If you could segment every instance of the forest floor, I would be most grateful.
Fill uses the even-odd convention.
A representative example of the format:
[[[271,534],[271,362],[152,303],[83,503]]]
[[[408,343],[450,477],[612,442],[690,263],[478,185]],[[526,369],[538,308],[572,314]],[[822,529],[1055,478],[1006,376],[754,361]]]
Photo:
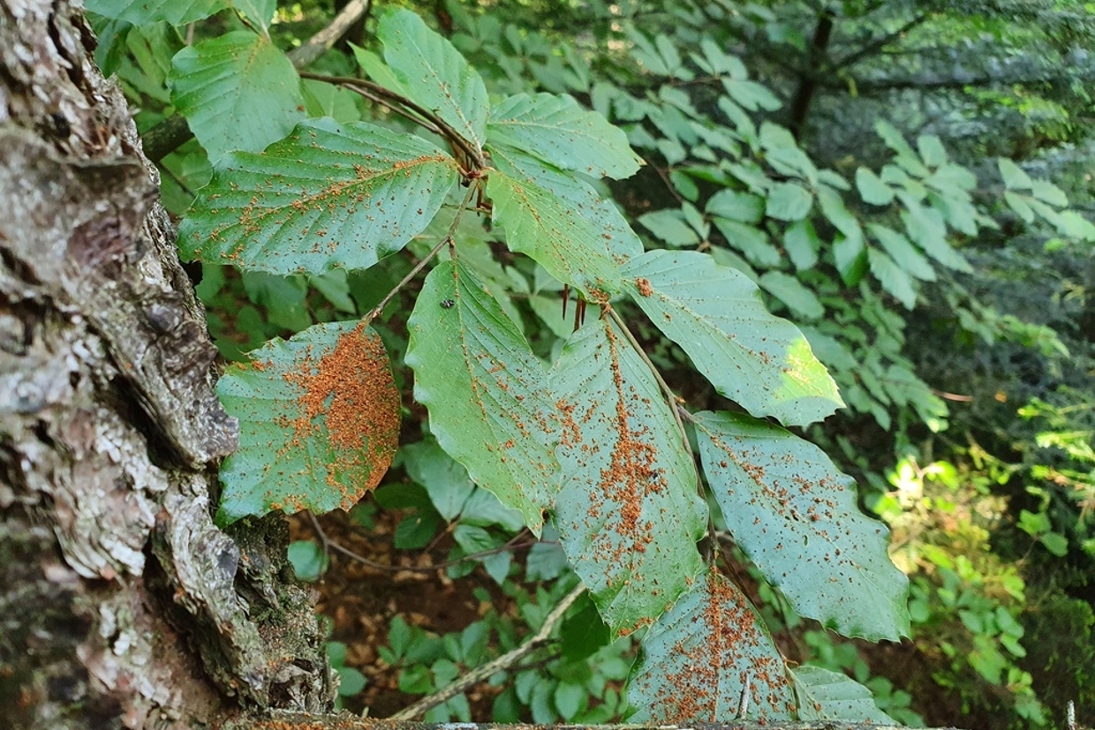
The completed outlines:
[[[378,648],[387,644],[390,621],[400,615],[408,624],[439,635],[459,631],[481,618],[491,608],[503,615],[516,610],[515,602],[505,596],[480,566],[470,575],[455,581],[447,576],[443,568],[431,567],[444,562],[453,543],[448,534],[442,534],[428,549],[411,551],[395,550],[392,536],[405,511],[378,509],[368,530],[354,519],[353,514],[336,511],[318,517],[315,524],[307,514],[294,515],[290,521],[293,540],[311,540],[324,544],[314,525],[318,523],[328,542],[345,548],[375,565],[351,558],[337,550],[329,550],[330,566],[314,586],[318,593],[317,612],[332,622],[330,640],[344,643],[347,648],[346,666],[358,669],[369,680],[364,692],[342,699],[344,708],[356,714],[368,707],[370,717],[386,718],[419,698],[399,691],[400,667],[391,667],[378,655]],[[492,700],[502,690],[484,684],[467,693],[473,717],[490,718]],[[481,603],[473,594],[476,588],[487,589],[493,601]]]

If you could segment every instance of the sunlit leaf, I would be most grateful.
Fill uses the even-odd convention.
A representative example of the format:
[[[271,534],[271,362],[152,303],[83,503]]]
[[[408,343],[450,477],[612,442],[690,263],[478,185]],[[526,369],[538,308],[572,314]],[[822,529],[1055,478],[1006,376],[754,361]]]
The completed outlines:
[[[755,416],[772,416],[787,424],[802,426],[823,419],[842,405],[835,383],[812,353],[809,345],[796,326],[765,311],[755,284],[739,272],[716,264],[707,254],[658,250],[647,252],[627,265],[621,272],[629,294],[663,333],[683,348],[696,366],[723,396],[733,399]]]
[[[230,5],[241,14],[254,26],[265,32],[269,29],[276,10],[277,0],[230,0]]]
[[[771,584],[780,588],[797,612],[847,636],[897,640],[909,632],[909,618],[905,605],[908,580],[888,559],[888,529],[860,512],[853,480],[837,470],[822,449],[780,428],[744,415],[725,412],[704,412],[694,415],[704,471],[733,537]]]
[[[639,711],[630,718],[631,722],[665,725],[701,722],[725,723],[747,719],[767,722],[795,720],[796,700],[782,658],[757,612],[738,588],[712,569],[705,575],[697,576],[691,589],[650,630],[642,641],[642,653],[628,684],[628,700]],[[741,712],[743,699],[747,699],[746,713]]]
[[[590,176],[620,178],[628,177],[638,170],[638,158],[632,151],[623,131],[607,122],[600,114],[581,108],[572,97],[564,95],[538,94],[534,96],[519,94],[505,99],[493,107],[487,130],[489,144],[503,144],[526,152],[562,169],[579,171]]]
[[[695,545],[706,527],[706,507],[698,496],[695,468],[684,446],[683,436],[649,368],[608,319],[593,319],[571,336],[550,375],[551,388],[558,400],[562,431],[557,454],[562,471],[562,486],[555,500],[555,522],[563,546],[610,628],[617,634],[627,634],[653,621],[675,601],[702,566]]]
[[[481,150],[484,143],[489,102],[483,80],[447,39],[428,28],[418,15],[408,10],[400,8],[385,14],[378,25],[377,36],[384,46],[384,58],[400,80],[404,91],[416,102],[425,108],[436,113],[459,134]]]
[[[429,273],[408,323],[410,339],[405,361],[415,372],[414,398],[429,409],[431,431],[447,453],[466,468],[474,483],[494,493],[504,504],[521,512],[529,529],[539,534],[543,514],[557,488],[558,466],[553,449],[558,438],[553,405],[543,367],[529,349],[525,339],[472,269],[457,264],[442,262]]]
[[[387,354],[377,334],[360,323],[317,324],[287,341],[275,340],[253,352],[249,363],[231,365],[217,385],[217,393],[227,412],[240,420],[240,448],[226,459],[219,474],[224,485],[217,517],[222,525],[248,515],[262,515],[276,508],[289,514],[306,508],[320,514],[338,507],[349,509],[381,480],[395,454],[399,435],[400,398],[391,374]]]
[[[340,125],[328,118],[302,122],[291,136],[271,146],[262,154],[234,152],[218,165],[212,182],[199,197],[180,228],[179,247],[185,257],[275,273],[324,272],[337,266],[361,270],[399,249],[428,225],[458,178],[455,160],[421,138],[397,134],[363,122]]]
[[[233,150],[257,152],[288,134],[305,115],[299,77],[285,54],[268,39],[249,31],[234,31],[180,50],[173,59],[173,71],[171,76],[172,102],[187,121],[191,130],[214,162]]]

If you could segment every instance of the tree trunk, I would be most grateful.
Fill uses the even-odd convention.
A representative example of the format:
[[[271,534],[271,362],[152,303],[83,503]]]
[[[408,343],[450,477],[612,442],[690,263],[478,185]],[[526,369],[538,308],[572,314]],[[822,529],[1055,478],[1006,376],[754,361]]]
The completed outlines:
[[[208,338],[202,310],[175,255],[173,226],[158,201],[158,174],[146,159],[119,88],[103,78],[90,57],[96,42],[80,11],[65,0],[0,0],[0,391],[0,710],[5,728],[197,728],[209,726],[235,708],[279,707],[312,712],[329,710],[334,692],[309,594],[293,583],[284,555],[288,532],[280,516],[248,521],[226,532],[212,524],[217,465],[235,447],[237,427],[213,395],[215,351]]]

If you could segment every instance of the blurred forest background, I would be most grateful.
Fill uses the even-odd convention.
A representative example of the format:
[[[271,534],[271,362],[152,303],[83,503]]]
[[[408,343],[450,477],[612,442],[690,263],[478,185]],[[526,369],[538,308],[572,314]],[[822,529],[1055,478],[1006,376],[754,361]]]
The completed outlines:
[[[741,559],[740,574],[788,658],[847,673],[872,689],[879,707],[903,723],[983,728],[1058,726],[1071,699],[1082,722],[1095,720],[1095,82],[1095,6],[1070,0],[986,0],[959,4],[918,0],[658,1],[425,0],[405,3],[456,45],[497,93],[566,92],[623,128],[646,165],[609,191],[649,246],[706,250],[760,284],[770,310],[797,323],[836,380],[849,407],[804,433],[858,481],[863,507],[893,529],[892,559],[911,578],[912,639],[877,646],[844,639],[802,620]],[[475,488],[423,428],[424,410],[406,396],[401,450],[382,486],[348,515],[295,516],[291,558],[300,578],[314,582],[331,632],[329,654],[342,676],[342,706],[382,718],[514,646],[538,627],[575,580],[549,530],[538,543],[496,500]],[[213,110],[188,105],[184,59],[198,57],[246,25],[230,10],[197,24],[148,22],[108,0],[88,0],[100,41],[96,60],[126,88],[149,154],[161,167],[165,205],[180,218],[226,149],[262,149],[269,141],[239,136],[240,116],[269,115],[272,127],[311,114],[406,128],[388,109],[309,75],[354,76],[377,67],[372,31],[381,2],[332,49],[308,64],[296,107]],[[621,687],[636,648],[633,636],[610,643],[589,600],[583,598],[564,617],[560,639],[431,711],[426,719],[604,723],[627,716]],[[234,361],[269,338],[368,312],[443,232],[429,231],[422,241],[362,274],[282,278],[205,264],[193,271],[221,354]],[[562,315],[558,284],[497,244],[482,222],[467,220],[459,236],[480,243],[477,264],[540,356],[550,360],[572,328]],[[290,52],[328,24],[339,9],[326,0],[278,3],[270,33],[275,45]],[[705,409],[721,399],[704,380],[671,376],[687,356],[648,325],[641,327],[649,353],[692,407]],[[414,285],[375,322],[392,356],[400,391],[409,395],[411,374],[401,365]]]

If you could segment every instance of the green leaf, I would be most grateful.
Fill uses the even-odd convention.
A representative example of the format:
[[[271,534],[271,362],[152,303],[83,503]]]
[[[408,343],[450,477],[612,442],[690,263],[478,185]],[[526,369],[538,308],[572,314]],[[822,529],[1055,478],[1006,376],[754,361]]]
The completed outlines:
[[[758,281],[759,286],[781,301],[798,316],[808,320],[818,319],[824,315],[824,308],[818,298],[796,278],[780,271],[767,271]]]
[[[781,260],[780,250],[769,241],[767,233],[763,230],[753,225],[746,224],[716,216],[713,221],[719,231],[729,244],[743,253],[750,262],[756,265],[770,268],[778,266]]]
[[[654,235],[668,246],[677,247],[693,246],[699,243],[700,239],[696,231],[685,221],[680,209],[664,209],[643,214],[638,218],[638,222],[651,231]]]
[[[964,273],[969,273],[973,270],[966,259],[951,246],[946,237],[946,226],[940,212],[933,208],[927,208],[912,200],[908,196],[901,194],[907,209],[901,215],[909,239],[918,245],[931,257],[943,265]]]
[[[789,257],[797,270],[801,271],[813,268],[818,261],[818,252],[820,248],[820,242],[813,225],[808,219],[791,224],[784,232],[784,247]]]
[[[287,552],[287,558],[292,566],[297,579],[306,582],[313,582],[319,579],[328,566],[329,561],[322,548],[312,540],[303,540],[290,543]]]
[[[823,213],[833,226],[843,234],[845,238],[862,243],[863,235],[859,220],[847,208],[841,195],[828,186],[820,185],[817,192],[819,204]]]
[[[782,175],[800,178],[808,182],[811,187],[818,183],[818,171],[812,160],[798,145],[790,131],[786,128],[765,120],[759,130],[760,143],[765,152],[765,160],[774,170]]]
[[[752,719],[766,722],[795,719],[795,696],[787,676],[784,662],[757,612],[739,589],[712,569],[706,575],[697,577],[691,589],[650,630],[642,642],[642,653],[628,682],[628,704],[639,709],[630,722],[664,725],[704,722],[724,723]],[[745,718],[740,713],[743,697],[747,694],[748,700]]]
[[[936,280],[936,274],[932,265],[909,241],[904,235],[885,226],[873,223],[868,225],[868,230],[900,267],[909,274],[921,280],[930,281]]]
[[[922,135],[917,138],[917,144],[920,155],[924,163],[930,167],[938,167],[944,165],[947,161],[947,154],[939,137],[935,135]]]
[[[376,53],[350,43],[355,59],[367,77],[389,90],[409,98],[409,93],[396,73],[390,66],[386,65]]]
[[[384,46],[384,58],[400,80],[404,91],[411,100],[436,113],[455,131],[479,149],[484,146],[489,99],[482,79],[447,39],[428,28],[418,15],[406,9],[396,9],[383,16],[378,26],[377,36]]]
[[[596,300],[604,296],[594,292],[618,293],[620,285],[618,268],[606,246],[605,234],[595,219],[591,220],[567,201],[534,182],[509,175],[500,170],[491,171],[487,184],[487,191],[493,203],[492,222],[505,228],[507,243],[512,250],[525,253],[538,262],[556,279],[581,289],[588,298]]]
[[[846,286],[856,286],[867,271],[868,267],[866,248],[861,238],[849,238],[839,235],[833,246],[834,262]]]
[[[367,678],[358,670],[351,667],[340,666],[336,668],[339,678],[339,682],[338,693],[340,697],[348,697],[353,696],[363,691],[367,684]]]
[[[171,78],[172,100],[213,162],[234,150],[258,152],[271,143],[286,136],[304,116],[304,102],[297,73],[284,53],[268,39],[249,31],[235,31],[182,49],[173,57]]]
[[[414,398],[429,409],[430,429],[443,449],[466,468],[474,483],[494,493],[504,504],[521,512],[528,527],[539,535],[543,512],[555,491],[558,467],[553,448],[557,439],[553,400],[547,389],[547,379],[539,360],[533,355],[521,333],[472,270],[457,262],[441,262],[427,277],[408,322],[409,342],[405,361],[415,372]]]
[[[1089,242],[1095,241],[1095,225],[1075,210],[1060,211],[1053,222],[1060,234]]]
[[[907,309],[912,310],[916,302],[916,291],[911,277],[892,258],[882,251],[870,247],[867,252],[870,270],[882,285],[883,289],[899,300]]]
[[[564,721],[569,721],[580,711],[583,700],[587,697],[588,693],[582,685],[561,681],[555,690],[554,697],[555,706]]]
[[[808,214],[812,206],[813,198],[810,192],[798,184],[792,183],[777,183],[770,189],[766,202],[766,214],[770,217],[780,220],[789,221],[796,221],[804,219]]]
[[[1032,193],[1035,198],[1055,206],[1060,207],[1068,206],[1069,202],[1066,194],[1058,187],[1050,182],[1042,180],[1034,180],[1032,183]]]
[[[404,464],[410,477],[425,488],[434,507],[445,520],[452,521],[460,514],[465,504],[475,488],[465,469],[440,448],[433,440],[409,444],[402,449]]]
[[[487,129],[488,144],[500,143],[526,152],[564,170],[574,170],[596,177],[626,178],[638,170],[638,158],[632,150],[623,131],[612,125],[600,114],[581,108],[571,96],[540,93],[534,96],[523,94],[509,97],[493,107]]]
[[[878,708],[869,689],[846,676],[818,667],[805,665],[791,670],[796,693],[800,701],[799,720],[804,721],[832,720],[859,723],[872,723],[892,726],[898,724]]]
[[[865,167],[859,167],[856,172],[856,186],[862,199],[867,203],[878,206],[890,205],[895,195],[888,185],[871,170]]]
[[[710,256],[698,253],[655,250],[636,258],[622,270],[628,292],[661,331],[684,349],[694,363],[721,395],[731,398],[757,417],[771,416],[786,424],[801,426],[821,420],[843,405],[834,382],[812,353],[806,340],[794,325],[765,311],[755,284],[738,271],[717,265]]]
[[[724,189],[715,193],[707,202],[705,208],[706,212],[746,224],[756,224],[762,219],[765,209],[765,200],[759,196],[729,189]]]
[[[265,33],[269,28],[276,12],[277,0],[231,0],[231,5],[253,25],[261,29]]]
[[[302,122],[291,136],[270,146],[263,154],[233,153],[218,165],[212,181],[198,198],[180,228],[179,247],[184,257],[235,265],[240,268],[286,274],[301,271],[320,273],[334,268],[365,269],[399,249],[428,225],[458,178],[455,160],[421,138],[394,133],[363,122],[340,125],[329,118]]]
[[[926,177],[931,173],[922,163],[919,157],[908,144],[901,133],[889,123],[883,120],[877,120],[874,125],[875,130],[884,141],[896,154],[895,161],[910,174],[919,177]]]
[[[781,589],[799,615],[814,619],[846,636],[896,640],[909,633],[909,619],[906,607],[908,580],[888,559],[888,529],[859,511],[854,481],[837,470],[823,450],[783,429],[740,414],[702,411],[694,416],[703,467],[733,537],[772,585]]]
[[[562,485],[555,501],[555,524],[572,566],[588,588],[605,621],[616,635],[628,634],[650,622],[670,607],[702,566],[695,544],[706,528],[707,508],[698,496],[695,469],[674,418],[650,370],[608,318],[593,319],[572,335],[550,374],[551,389],[558,401],[562,433],[556,453],[562,470]]]
[[[1057,557],[1064,557],[1068,552],[1068,539],[1063,535],[1056,532],[1049,532],[1041,536],[1040,540],[1044,547],[1052,554]]]
[[[251,354],[251,362],[231,365],[217,385],[217,393],[227,412],[240,420],[240,447],[224,461],[220,474],[224,487],[217,516],[218,524],[227,524],[247,515],[262,515],[277,508],[289,514],[306,508],[320,514],[338,507],[347,510],[377,485],[390,464],[398,444],[400,400],[380,337],[364,324],[345,322],[314,325],[286,342],[276,339]]]
[[[1035,213],[1028,203],[1026,196],[1016,193],[1007,189],[1004,193],[1004,198],[1009,207],[1028,225],[1034,222],[1035,218]]]
[[[744,79],[733,79],[723,77],[722,82],[724,88],[733,101],[750,111],[761,109],[772,111],[779,109],[782,105],[778,98],[766,87],[756,82]]]
[[[1033,182],[1026,172],[1010,159],[1002,157],[998,157],[997,160],[999,170],[1004,182],[1005,186],[1008,190],[1027,190],[1031,189]]]
[[[177,26],[201,20],[214,14],[228,5],[227,0],[89,0],[84,4],[88,10],[108,18],[122,19],[138,26],[149,24],[164,20],[173,26]]]
[[[611,200],[600,196],[590,185],[577,177],[545,164],[524,152],[508,146],[490,143],[489,147],[494,166],[507,175],[542,187],[582,212],[584,217],[592,223],[598,232],[597,246],[602,249],[617,263],[621,263],[644,251],[643,243]]]

